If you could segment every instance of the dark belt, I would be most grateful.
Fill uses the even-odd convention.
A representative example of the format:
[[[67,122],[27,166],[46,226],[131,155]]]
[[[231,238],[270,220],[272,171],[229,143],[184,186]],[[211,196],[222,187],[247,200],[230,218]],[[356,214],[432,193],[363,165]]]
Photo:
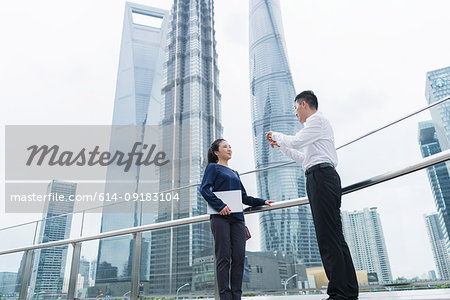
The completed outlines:
[[[305,171],[305,175],[308,175],[314,171],[318,169],[326,168],[330,167],[334,169],[334,165],[330,163],[321,163],[316,165],[315,165],[309,168]]]

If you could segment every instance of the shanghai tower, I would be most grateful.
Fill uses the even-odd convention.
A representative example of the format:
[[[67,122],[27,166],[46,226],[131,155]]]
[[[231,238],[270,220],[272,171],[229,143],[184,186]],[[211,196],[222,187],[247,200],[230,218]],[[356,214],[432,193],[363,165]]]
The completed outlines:
[[[302,127],[295,115],[294,107],[295,91],[287,55],[279,0],[250,0],[249,17],[249,42],[251,109],[255,163],[257,169],[263,168],[290,161],[279,150],[271,148],[265,139],[265,132],[271,130],[294,136]],[[297,257],[308,267],[321,266],[321,261],[309,205],[262,213],[260,217],[262,251],[279,250]],[[280,201],[297,198],[305,196],[305,177],[300,165],[291,165],[270,169],[257,173],[257,187],[260,198]]]

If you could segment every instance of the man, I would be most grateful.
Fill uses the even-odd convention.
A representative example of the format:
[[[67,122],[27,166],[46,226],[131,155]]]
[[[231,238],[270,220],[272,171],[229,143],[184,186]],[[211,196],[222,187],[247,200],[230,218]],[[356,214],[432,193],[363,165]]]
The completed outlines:
[[[300,122],[305,124],[304,128],[299,131],[295,136],[287,136],[281,133],[270,131],[266,133],[266,137],[272,147],[277,146],[287,156],[301,164],[305,172],[307,193],[311,208],[320,252],[324,268],[329,281],[327,292],[330,300],[358,299],[358,285],[354,268],[349,249],[343,235],[340,212],[341,200],[341,185],[340,178],[335,169],[338,161],[334,143],[334,133],[329,122],[318,109],[318,103],[317,98],[312,91],[305,91],[296,96],[295,101],[296,115]],[[304,147],[304,152],[297,151]]]

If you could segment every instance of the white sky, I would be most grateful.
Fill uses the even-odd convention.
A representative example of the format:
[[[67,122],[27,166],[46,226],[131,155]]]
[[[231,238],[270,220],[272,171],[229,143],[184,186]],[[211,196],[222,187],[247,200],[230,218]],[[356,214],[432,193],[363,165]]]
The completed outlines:
[[[448,17],[450,2],[445,0],[312,1],[280,0],[289,60],[297,92],[311,88],[319,98],[319,107],[334,125],[337,146],[364,133],[426,105],[425,96],[425,72],[450,65],[450,46]],[[0,12],[0,35],[2,39],[0,58],[1,137],[4,141],[4,124],[111,124],[125,0],[44,1],[10,1],[3,3]],[[344,211],[376,206],[381,216],[393,276],[415,277],[435,268],[423,218],[424,213],[435,212],[435,208],[426,173],[423,171],[344,197],[342,207]],[[254,168],[251,128],[248,64],[248,3],[241,0],[215,0],[216,39],[219,62],[224,134],[235,151],[231,166],[241,172]],[[339,152],[340,162],[339,169],[344,186],[414,162],[421,158],[417,141],[417,122],[431,117],[424,113]],[[0,205],[0,228],[39,218],[36,214],[13,215],[4,213],[4,205]],[[169,9],[172,1],[148,1],[134,2]],[[256,194],[254,177],[247,177],[244,182],[250,194]],[[259,239],[255,236],[248,245],[249,250],[259,249]],[[249,217],[248,221],[257,231],[255,217]],[[4,184],[0,188],[0,200],[4,202]],[[0,155],[4,158],[4,144],[0,149]],[[4,171],[0,177],[4,183]],[[3,158],[0,167],[4,170]]]

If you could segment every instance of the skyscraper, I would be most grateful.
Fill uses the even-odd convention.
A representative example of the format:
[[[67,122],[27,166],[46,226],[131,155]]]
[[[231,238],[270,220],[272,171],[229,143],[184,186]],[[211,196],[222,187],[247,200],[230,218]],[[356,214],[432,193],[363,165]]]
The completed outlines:
[[[295,115],[294,107],[295,91],[287,56],[279,0],[250,0],[250,46],[249,50],[250,66],[251,103],[254,151],[256,168],[262,168],[289,161],[280,151],[272,149],[266,141],[264,132],[272,130],[286,134],[293,135],[302,128]],[[266,251],[278,250],[291,255],[295,252],[297,257],[302,259],[307,267],[320,266],[321,261],[311,213],[309,205],[263,213],[260,217],[262,249]],[[297,198],[305,196],[305,180],[303,171],[299,165],[290,165],[285,167],[271,169],[257,173],[257,184],[259,197],[279,201]]]
[[[39,295],[40,299],[57,299],[61,297],[65,272],[66,262],[68,248],[66,244],[65,246],[61,246],[42,249],[35,252],[33,260],[33,266],[30,284],[30,289],[34,296]],[[51,218],[42,222],[37,242],[40,243],[45,243],[69,238],[71,226],[74,201],[67,200],[69,196],[75,196],[77,184],[73,183],[53,180],[48,186],[48,193],[58,194],[64,197],[65,201],[46,201],[44,205],[43,219]]]
[[[446,67],[438,70],[431,71],[426,74],[426,85],[425,92],[428,105],[439,100],[450,96],[450,67]],[[430,109],[430,111],[440,145],[442,150],[446,150],[450,148],[450,100],[448,100]],[[450,168],[450,162],[446,165]]]
[[[355,268],[355,270],[365,270],[369,273],[376,273],[380,283],[384,283],[392,281],[392,277],[390,265],[380,218],[376,208],[365,208],[361,211],[347,212],[343,210],[342,215],[343,233],[350,249]]]
[[[114,104],[114,109],[110,143],[110,148],[114,149],[122,147],[132,147],[123,138],[123,130],[128,130],[132,134],[135,141],[142,141],[140,136],[144,130],[144,125],[156,125],[160,124],[161,96],[161,91],[163,79],[163,65],[165,53],[168,11],[133,3],[127,2],[125,8],[121,46]],[[97,262],[96,279],[96,284],[107,284],[110,289],[110,295],[122,295],[129,290],[131,267],[132,241],[130,236],[100,240]],[[104,207],[102,216],[101,227],[102,232],[141,225],[141,220],[137,202],[131,201],[126,203]],[[127,173],[116,169],[112,166],[108,166],[105,192],[122,194],[138,192],[140,167],[134,165]],[[142,267],[145,271],[149,266],[149,260],[142,260]],[[144,236],[142,245],[148,245],[149,241]],[[113,180],[118,180],[127,184],[119,184]],[[143,251],[148,250],[148,246],[143,247]]]
[[[10,298],[7,296],[5,297],[5,295],[10,294],[12,295],[15,291],[16,286],[17,274],[16,272],[0,272],[0,295],[2,295],[2,298],[7,297]]]
[[[449,234],[450,230],[450,181],[448,168],[445,163],[441,163],[427,168],[427,173],[436,207],[439,216],[441,229],[447,246],[447,252],[450,248]],[[434,122],[429,121],[419,122],[419,128],[418,139],[421,149],[422,157],[426,157],[441,152],[442,150]]]
[[[433,256],[438,274],[439,278],[443,280],[447,280],[450,279],[450,261],[449,254],[447,250],[446,241],[444,235],[442,231],[442,227],[440,224],[440,219],[438,213],[433,214],[425,215],[425,221],[427,229],[428,236],[432,247]]]
[[[207,162],[207,150],[214,139],[222,137],[221,110],[221,97],[219,87],[216,46],[214,26],[214,5],[212,0],[175,0],[171,10],[169,27],[163,91],[162,125],[165,129],[163,136],[163,148],[170,151],[171,167],[160,169],[160,192],[200,182]],[[195,259],[212,253],[212,239],[209,224],[203,223],[152,232],[151,255],[150,286],[153,291],[164,294],[175,293],[176,288],[192,281],[192,267]],[[179,201],[159,202],[157,222],[206,214],[206,202],[198,191],[198,186],[173,191],[179,196]]]
[[[79,274],[82,276],[83,280],[82,284],[80,284],[78,285],[83,287],[81,288],[85,288],[89,287],[89,278],[90,266],[90,262],[85,259],[83,256],[80,261],[79,268]]]

